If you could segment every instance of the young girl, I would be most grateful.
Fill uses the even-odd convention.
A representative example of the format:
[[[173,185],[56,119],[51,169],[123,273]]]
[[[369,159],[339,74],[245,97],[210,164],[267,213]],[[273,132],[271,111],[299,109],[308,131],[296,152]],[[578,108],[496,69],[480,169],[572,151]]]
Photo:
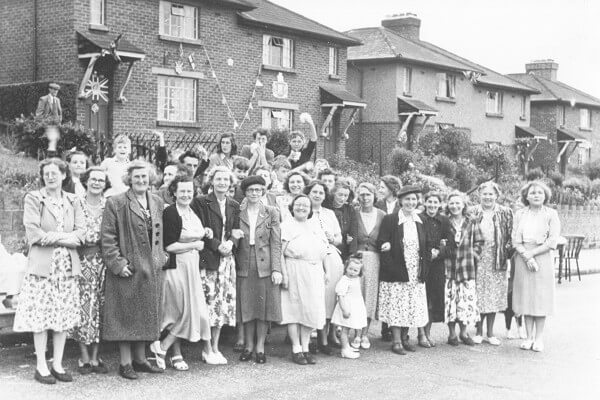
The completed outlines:
[[[348,337],[350,329],[355,329],[359,331],[367,325],[367,315],[364,301],[361,290],[361,286],[359,277],[362,270],[362,266],[361,254],[351,255],[347,262],[344,274],[337,284],[335,290],[338,297],[338,301],[334,310],[331,322],[336,325],[342,327],[341,338],[340,338],[342,346],[341,354],[343,358],[347,358],[354,359],[360,356],[359,352],[350,346]]]
[[[130,161],[129,157],[131,152],[131,140],[125,135],[121,134],[116,136],[113,142],[113,147],[114,157],[105,159],[101,164],[105,169],[111,183],[112,187],[104,193],[104,197],[108,197],[125,192],[130,188],[123,182],[123,178],[127,171]]]

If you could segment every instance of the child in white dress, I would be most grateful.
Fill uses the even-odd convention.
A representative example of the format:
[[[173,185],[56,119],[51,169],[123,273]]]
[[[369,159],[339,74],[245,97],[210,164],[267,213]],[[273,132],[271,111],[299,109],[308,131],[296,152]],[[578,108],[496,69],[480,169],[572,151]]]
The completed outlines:
[[[331,322],[342,328],[340,340],[342,347],[341,354],[343,358],[349,358],[354,359],[360,356],[359,352],[350,346],[348,337],[350,329],[355,329],[359,331],[367,325],[367,316],[365,304],[361,290],[361,285],[359,277],[363,266],[360,254],[351,256],[347,262],[345,269],[344,274],[337,284],[335,290],[338,300],[333,313]]]
[[[131,140],[125,135],[121,134],[116,136],[113,142],[113,147],[114,157],[105,159],[100,165],[106,169],[106,173],[111,183],[111,188],[104,192],[104,196],[108,197],[123,193],[130,188],[124,183],[123,178],[127,173],[127,169],[130,163],[129,156],[131,152]]]

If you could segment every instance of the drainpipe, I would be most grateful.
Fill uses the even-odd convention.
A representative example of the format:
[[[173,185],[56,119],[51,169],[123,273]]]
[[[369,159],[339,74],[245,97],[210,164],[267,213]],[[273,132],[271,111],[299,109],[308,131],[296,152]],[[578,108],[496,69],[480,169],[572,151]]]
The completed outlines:
[[[38,33],[37,29],[38,25],[38,0],[34,0],[33,5],[33,55],[32,59],[33,67],[33,82],[36,82],[38,74],[37,71],[37,61],[38,39]]]

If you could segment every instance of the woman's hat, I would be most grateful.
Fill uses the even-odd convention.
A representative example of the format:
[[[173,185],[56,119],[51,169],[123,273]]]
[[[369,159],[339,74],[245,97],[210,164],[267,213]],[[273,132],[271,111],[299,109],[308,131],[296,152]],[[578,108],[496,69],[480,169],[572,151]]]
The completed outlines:
[[[409,194],[413,194],[413,193],[417,194],[422,192],[422,188],[418,185],[406,185],[408,186],[403,186],[399,191],[397,197],[401,198]]]
[[[253,175],[246,178],[242,181],[240,187],[241,185],[242,192],[245,193],[247,188],[253,185],[259,185],[266,186],[266,181],[261,176],[255,175]]]

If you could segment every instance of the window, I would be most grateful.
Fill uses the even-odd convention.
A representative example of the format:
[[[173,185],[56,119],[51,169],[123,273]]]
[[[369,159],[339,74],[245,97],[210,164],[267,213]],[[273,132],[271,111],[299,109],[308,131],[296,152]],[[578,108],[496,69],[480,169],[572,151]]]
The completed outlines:
[[[329,75],[332,75],[337,76],[338,74],[338,49],[334,47],[329,47]]]
[[[522,96],[521,99],[521,119],[526,119],[527,117],[527,98],[526,96]]]
[[[291,39],[276,37],[269,35],[263,35],[263,64],[266,65],[287,68],[293,68],[293,42]]]
[[[160,19],[159,24],[160,34],[163,35],[194,40],[198,38],[198,31],[197,27],[198,23],[198,8],[190,6],[173,3],[165,1],[160,1]]]
[[[566,106],[564,105],[559,105],[558,108],[558,120],[560,125],[558,126],[565,126],[566,122]]]
[[[292,130],[293,120],[293,110],[281,109],[266,108],[262,108],[262,128],[271,129],[287,129]]]
[[[499,115],[502,114],[502,108],[503,96],[502,92],[496,91],[488,91],[486,98],[486,114],[495,114]]]
[[[90,0],[90,24],[97,25],[105,25],[105,0]]]
[[[158,76],[158,108],[157,119],[162,121],[185,122],[196,122],[196,80],[194,79],[165,76]]]
[[[444,98],[452,98],[452,99],[456,97],[456,91],[455,93],[456,85],[456,77],[453,75],[445,73],[437,73],[438,81],[438,85],[437,96]]]
[[[408,67],[404,67],[404,86],[403,93],[405,94],[409,94],[411,93],[412,85],[412,68]]]
[[[580,128],[583,129],[591,129],[591,111],[588,109],[583,108],[581,109],[580,110]]]

